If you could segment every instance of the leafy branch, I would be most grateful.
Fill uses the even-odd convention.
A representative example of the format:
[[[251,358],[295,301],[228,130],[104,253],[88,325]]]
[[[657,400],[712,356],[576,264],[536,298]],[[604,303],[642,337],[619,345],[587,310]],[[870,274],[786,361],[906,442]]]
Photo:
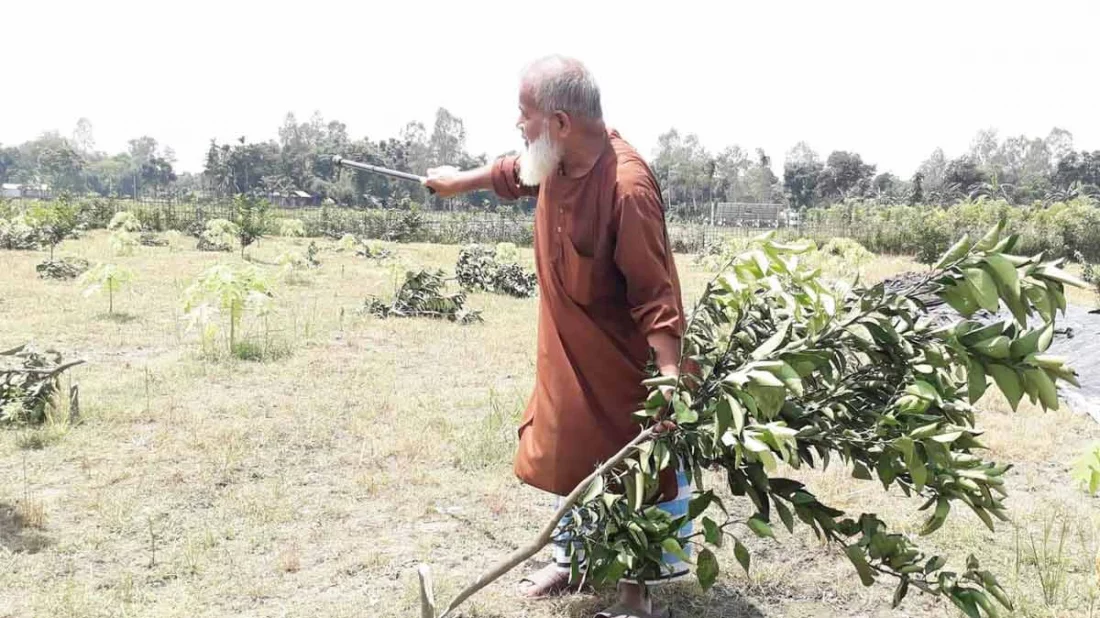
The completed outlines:
[[[777,520],[792,533],[799,521],[847,556],[865,586],[886,575],[897,580],[893,605],[900,604],[911,587],[949,599],[969,617],[997,616],[996,603],[1011,609],[1011,603],[994,576],[969,555],[963,569],[946,570],[948,558],[923,552],[909,536],[895,533],[874,513],[848,514],[820,502],[806,485],[781,476],[780,466],[825,468],[838,460],[855,478],[923,497],[922,511],[930,511],[920,536],[934,533],[946,521],[953,505],[966,505],[992,530],[995,519],[1006,520],[1004,474],[1011,466],[983,459],[973,406],[993,383],[1016,409],[1023,397],[1047,410],[1058,407],[1057,383],[1076,384],[1076,373],[1060,358],[1047,355],[1057,312],[1065,309],[1064,285],[1085,285],[1061,269],[1061,261],[1014,255],[1015,235],[1004,236],[1003,221],[975,242],[964,236],[926,273],[898,292],[882,284],[855,287],[829,282],[800,258],[813,248],[811,242],[777,243],[767,234],[737,256],[706,289],[691,315],[684,341],[680,376],[654,376],[644,381],[649,395],[634,415],[646,432],[668,418],[676,427],[642,441],[572,496],[570,531],[581,540],[586,561],[583,573],[574,557],[572,578],[600,584],[628,576],[643,583],[659,577],[666,552],[687,560],[686,545],[699,545],[695,571],[703,589],[714,584],[721,570],[712,549],[731,540],[738,563],[747,571],[752,559],[739,533],[771,538]],[[687,514],[675,517],[657,508],[660,475],[676,469],[689,472],[696,488]],[[718,470],[735,498],[748,498],[754,510],[748,519],[733,518],[705,482],[704,469]],[[927,299],[939,299],[961,314],[944,326],[926,312]],[[995,314],[1004,306],[1012,318],[985,324],[972,319],[980,309]],[[703,532],[679,537],[686,523],[700,520]],[[713,505],[725,515],[716,520],[706,514]]]

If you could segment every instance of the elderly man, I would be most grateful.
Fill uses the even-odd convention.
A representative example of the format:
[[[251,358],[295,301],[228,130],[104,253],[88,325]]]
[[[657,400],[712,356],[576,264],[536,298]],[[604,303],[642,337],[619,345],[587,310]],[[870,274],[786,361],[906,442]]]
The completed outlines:
[[[563,497],[599,465],[618,451],[641,430],[631,415],[645,399],[646,364],[652,359],[662,374],[676,376],[685,321],[679,282],[665,224],[661,194],[655,176],[635,149],[604,124],[598,87],[586,68],[575,59],[552,56],[535,61],[523,71],[519,91],[519,127],[527,148],[521,155],[502,157],[482,168],[464,171],[431,169],[425,184],[444,197],[476,190],[492,190],[506,200],[537,195],[534,247],[540,293],[535,386],[519,428],[519,444],[513,469],[522,482]],[[527,597],[545,596],[569,587],[568,539],[559,534],[552,564],[522,579]],[[646,589],[626,580],[619,582],[620,604],[596,616],[650,616],[653,608]],[[683,514],[689,493],[686,476],[668,471],[661,483],[661,506],[675,515]],[[669,579],[687,574],[687,566],[668,556]]]

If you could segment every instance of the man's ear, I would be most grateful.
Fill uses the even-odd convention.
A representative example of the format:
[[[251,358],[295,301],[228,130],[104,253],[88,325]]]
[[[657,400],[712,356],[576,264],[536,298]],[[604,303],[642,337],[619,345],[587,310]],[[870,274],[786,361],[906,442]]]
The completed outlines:
[[[556,111],[553,116],[552,123],[557,125],[558,134],[564,137],[566,136],[571,132],[572,126],[571,118],[564,112],[560,111]]]

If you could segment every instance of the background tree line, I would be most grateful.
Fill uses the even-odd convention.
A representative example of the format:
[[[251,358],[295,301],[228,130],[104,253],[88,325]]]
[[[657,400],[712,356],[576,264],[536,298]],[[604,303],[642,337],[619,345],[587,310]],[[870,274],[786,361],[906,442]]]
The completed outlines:
[[[335,169],[329,156],[333,154],[422,175],[430,167],[447,164],[466,168],[486,163],[490,156],[468,152],[463,120],[440,107],[430,130],[421,122],[409,122],[396,137],[351,139],[344,123],[315,115],[303,123],[288,113],[275,139],[251,143],[243,137],[225,144],[211,139],[201,174],[175,173],[175,152],[147,135],[129,141],[126,151],[112,155],[96,150],[90,121],[81,119],[69,138],[52,131],[17,146],[0,147],[0,182],[49,187],[52,192],[124,197],[223,197],[239,194],[272,195],[303,191],[318,199],[359,206],[400,207],[429,201],[425,190],[412,183]],[[979,131],[965,154],[951,160],[938,148],[906,179],[881,171],[854,152],[833,151],[824,159],[804,141],[787,151],[779,178],[773,170],[772,159],[762,150],[733,145],[716,152],[709,151],[694,134],[683,135],[674,128],[661,135],[650,161],[669,203],[684,211],[706,211],[712,202],[779,203],[798,209],[830,205],[859,197],[888,204],[946,204],[988,195],[1016,205],[1100,195],[1100,151],[1076,151],[1071,133],[1056,127],[1044,138],[1018,136],[1001,139],[993,129]],[[438,208],[501,208],[499,200],[489,191],[454,199],[430,201]],[[514,207],[528,211],[534,204],[527,199]]]

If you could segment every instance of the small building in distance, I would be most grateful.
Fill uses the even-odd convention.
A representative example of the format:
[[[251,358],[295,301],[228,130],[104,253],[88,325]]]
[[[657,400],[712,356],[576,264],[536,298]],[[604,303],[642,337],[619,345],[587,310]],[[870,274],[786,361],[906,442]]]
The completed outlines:
[[[50,197],[50,190],[49,185],[45,184],[34,185],[30,184],[10,183],[0,184],[0,197],[5,198],[37,198],[41,199]]]
[[[714,205],[711,222],[715,225],[722,226],[763,228],[778,227],[785,206],[781,204],[734,202],[719,202]]]
[[[276,191],[269,194],[267,198],[273,205],[281,207],[293,207],[314,206],[320,204],[320,198],[300,190],[289,190],[280,192]]]

